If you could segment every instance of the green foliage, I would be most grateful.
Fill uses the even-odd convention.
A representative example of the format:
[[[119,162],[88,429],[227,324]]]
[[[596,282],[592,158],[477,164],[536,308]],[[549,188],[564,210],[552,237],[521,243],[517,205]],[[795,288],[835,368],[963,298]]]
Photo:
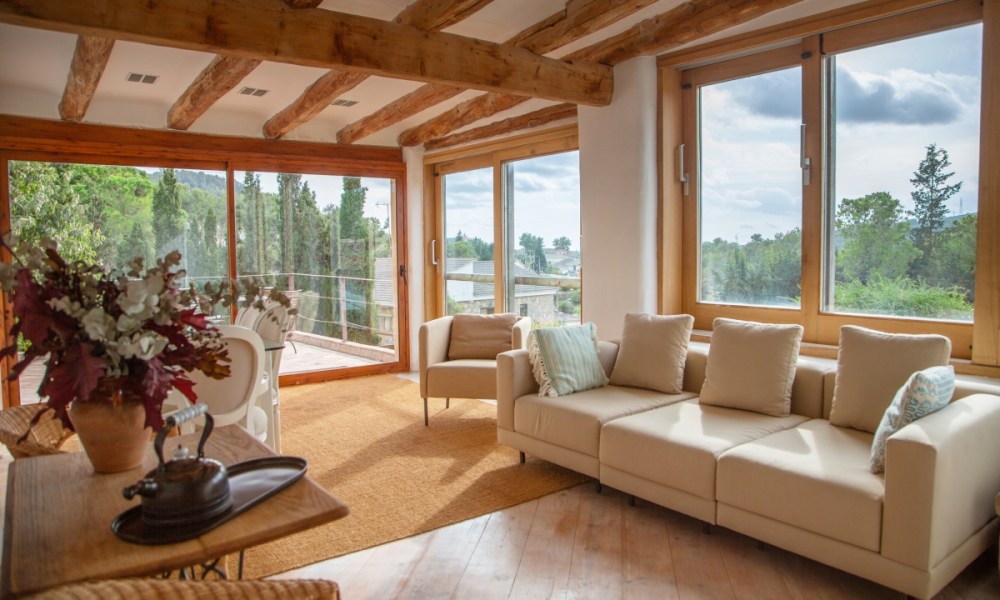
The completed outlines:
[[[345,287],[347,310],[346,318],[349,340],[361,343],[376,345],[379,339],[376,329],[376,307],[374,301],[374,238],[371,226],[363,214],[367,188],[361,186],[360,177],[344,177],[340,209],[340,263],[336,273],[349,277]]]
[[[909,240],[909,223],[904,220],[905,211],[897,200],[885,192],[876,192],[860,198],[842,200],[837,208],[836,223],[838,232],[846,240],[843,249],[837,253],[836,263],[844,281],[856,280],[866,283],[875,275],[885,278],[893,279],[907,272],[911,263],[920,253]]]
[[[838,284],[835,289],[835,306],[838,311],[888,315],[909,316],[926,318],[971,320],[973,307],[965,298],[965,291],[957,287],[946,288],[928,285],[905,276],[889,278],[876,274],[867,283],[856,280]]]
[[[553,240],[553,247],[558,250],[569,251],[571,246],[571,241],[567,236],[562,236]]]
[[[702,244],[702,299],[709,301],[789,306],[798,304],[801,287],[801,231],[797,228],[789,232],[776,234],[771,240],[756,233],[746,245],[718,239]]]
[[[521,234],[519,241],[522,250],[517,253],[518,257],[527,268],[538,273],[545,273],[547,269],[548,264],[544,254],[544,242],[542,238],[526,232]]]
[[[911,194],[914,204],[914,214],[917,224],[913,231],[913,244],[922,254],[911,264],[911,276],[926,276],[932,268],[939,235],[948,212],[946,201],[961,190],[962,182],[951,184],[946,183],[955,173],[945,171],[951,164],[946,150],[931,143],[926,149],[925,158],[921,161],[910,182],[915,186]]]
[[[182,209],[179,191],[173,169],[164,169],[159,182],[153,195],[153,231],[155,236],[156,254],[163,255],[175,249],[181,248],[183,244],[181,237],[185,227],[186,215]]]

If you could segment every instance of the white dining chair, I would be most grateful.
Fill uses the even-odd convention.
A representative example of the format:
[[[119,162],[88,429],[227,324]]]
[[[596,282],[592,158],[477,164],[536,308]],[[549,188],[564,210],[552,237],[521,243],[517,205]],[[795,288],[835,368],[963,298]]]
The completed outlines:
[[[264,347],[260,336],[251,329],[234,325],[218,325],[230,359],[230,376],[223,379],[212,379],[196,370],[188,373],[188,377],[195,383],[194,390],[198,397],[198,401],[206,404],[215,421],[217,427],[233,424],[239,424],[260,441],[266,441],[268,426],[268,413],[258,405],[257,399],[266,392]],[[185,396],[176,390],[172,390],[164,404],[164,408],[183,408],[190,405]]]
[[[266,385],[258,399],[258,404],[267,412],[270,417],[268,421],[267,442],[275,451],[280,451],[280,415],[278,383],[283,347],[266,352]],[[276,302],[269,302],[255,320],[253,328],[262,338],[270,343],[282,346],[286,343],[291,324],[291,315],[288,308]]]

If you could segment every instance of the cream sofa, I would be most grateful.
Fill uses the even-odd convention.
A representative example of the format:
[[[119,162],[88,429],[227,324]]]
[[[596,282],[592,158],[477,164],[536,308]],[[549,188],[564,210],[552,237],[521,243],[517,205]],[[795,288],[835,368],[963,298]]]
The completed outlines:
[[[709,523],[714,523],[920,598],[931,597],[997,540],[998,521],[993,502],[1000,488],[1000,380],[959,376],[952,402],[942,410],[909,425],[888,439],[885,474],[872,474],[868,467],[873,435],[829,423],[837,361],[799,357],[796,367],[790,416],[778,417],[697,402],[705,376],[709,347],[692,342],[685,363],[683,393],[674,395],[611,385],[561,397],[539,397],[527,350],[515,350],[498,355],[498,441],[526,453],[594,477],[607,485]],[[610,377],[618,351],[617,343],[601,341],[598,352],[603,367]]]

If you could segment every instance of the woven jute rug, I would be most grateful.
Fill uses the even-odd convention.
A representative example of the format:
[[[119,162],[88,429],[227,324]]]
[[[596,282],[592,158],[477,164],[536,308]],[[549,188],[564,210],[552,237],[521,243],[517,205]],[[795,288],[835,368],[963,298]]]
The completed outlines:
[[[459,522],[564,489],[585,480],[584,476],[540,460],[519,463],[517,450],[498,444],[496,437],[496,406],[476,400],[452,400],[450,409],[444,410],[444,399],[432,400],[430,427],[425,427],[418,384],[393,375],[380,375],[281,389],[282,453],[307,458],[307,475],[348,505],[351,514],[345,518],[247,551],[244,577],[258,578]]]

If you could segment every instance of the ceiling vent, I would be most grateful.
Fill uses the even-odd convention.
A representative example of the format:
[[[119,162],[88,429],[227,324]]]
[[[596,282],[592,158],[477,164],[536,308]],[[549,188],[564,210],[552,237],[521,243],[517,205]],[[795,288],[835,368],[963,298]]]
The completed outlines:
[[[244,95],[256,96],[258,97],[263,96],[269,92],[269,90],[249,87],[244,87],[239,90],[239,94]]]
[[[146,74],[136,73],[128,73],[127,77],[127,81],[136,83],[153,84],[158,80],[159,76]]]
[[[337,99],[332,102],[330,106],[349,107],[356,105],[359,102],[357,101],[342,99]]]

